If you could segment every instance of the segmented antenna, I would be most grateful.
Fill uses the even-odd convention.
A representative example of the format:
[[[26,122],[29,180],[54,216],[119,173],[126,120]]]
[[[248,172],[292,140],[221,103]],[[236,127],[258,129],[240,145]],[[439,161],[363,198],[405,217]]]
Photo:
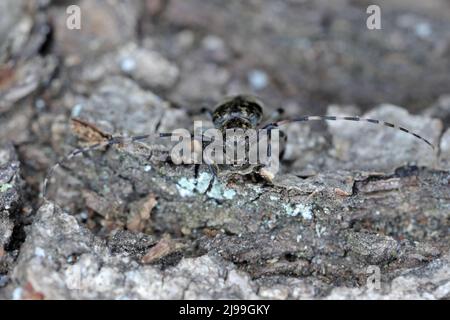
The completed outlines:
[[[125,145],[149,138],[154,134],[145,134],[147,135],[142,135],[130,137],[126,137],[120,136],[116,137],[112,137],[102,142],[96,143],[87,147],[83,148],[79,148],[75,149],[61,159],[50,168],[44,180],[43,185],[42,194],[44,199],[46,199],[48,184],[55,170],[59,167],[65,162],[70,160],[76,156],[81,154],[100,149],[107,148],[114,145],[121,144]]]
[[[385,126],[399,130],[411,135],[425,143],[435,151],[435,146],[431,142],[419,135],[401,126],[392,123],[374,119],[366,118],[362,118],[355,116],[303,116],[298,118],[288,119],[270,123],[264,126],[263,129],[267,129],[276,128],[283,125],[296,122],[319,121],[332,121],[341,120],[358,122],[361,121],[379,125]]]

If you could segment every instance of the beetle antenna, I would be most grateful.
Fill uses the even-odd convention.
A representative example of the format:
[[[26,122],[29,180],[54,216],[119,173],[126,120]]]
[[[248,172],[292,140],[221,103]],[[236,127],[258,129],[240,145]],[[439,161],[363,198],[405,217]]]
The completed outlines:
[[[339,120],[359,122],[361,121],[379,125],[381,125],[399,130],[411,135],[425,143],[435,151],[435,146],[428,140],[414,132],[401,126],[392,123],[374,119],[367,118],[363,118],[356,116],[303,116],[298,118],[288,119],[270,123],[264,126],[263,129],[269,129],[276,128],[280,126],[288,124],[297,122],[318,121],[335,121]]]
[[[55,163],[48,171],[43,183],[42,192],[42,198],[46,199],[48,188],[49,182],[53,175],[56,169],[63,165],[63,164],[78,155],[90,152],[95,150],[107,148],[111,146],[120,144],[124,145],[147,139],[148,138],[156,134],[145,134],[147,135],[142,135],[130,137],[125,137],[121,136],[111,137],[108,139],[83,148],[79,148],[75,149]]]

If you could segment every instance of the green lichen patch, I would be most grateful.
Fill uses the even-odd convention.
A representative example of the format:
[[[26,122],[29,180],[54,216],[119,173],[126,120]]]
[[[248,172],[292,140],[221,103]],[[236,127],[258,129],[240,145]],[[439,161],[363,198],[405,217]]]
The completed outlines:
[[[282,204],[286,214],[289,216],[295,217],[299,215],[300,215],[306,220],[311,220],[313,216],[313,213],[311,205],[307,205],[300,203],[296,204]]]
[[[211,181],[213,178],[211,174],[205,172],[201,172],[198,178],[186,178],[184,177],[179,180],[176,186],[179,193],[182,197],[190,197],[195,195],[195,193],[205,194],[210,198],[218,200],[232,200],[235,196],[237,192],[233,189],[229,188],[222,182],[215,178],[210,190],[208,191]]]
[[[8,183],[6,183],[1,185],[0,186],[0,193],[3,193],[7,191],[12,188],[13,188],[13,185]]]

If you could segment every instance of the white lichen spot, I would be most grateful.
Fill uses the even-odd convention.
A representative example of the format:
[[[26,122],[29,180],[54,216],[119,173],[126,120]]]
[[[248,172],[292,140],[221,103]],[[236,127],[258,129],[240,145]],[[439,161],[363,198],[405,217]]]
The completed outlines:
[[[223,188],[221,184],[216,180],[215,180],[211,189],[207,194],[209,197],[220,200],[222,199]]]
[[[22,298],[23,289],[20,287],[16,287],[18,288],[15,288],[12,294],[12,299],[15,300],[21,300]]]
[[[235,190],[227,188],[221,183],[216,179],[215,179],[210,191],[206,194],[211,198],[213,198],[219,200],[223,200],[225,199],[232,200],[236,194]]]
[[[301,210],[301,214],[303,218],[308,220],[312,219],[313,215],[312,214],[312,209],[310,205],[305,205],[307,206],[303,206],[303,208]]]
[[[38,111],[41,111],[45,109],[46,105],[44,100],[40,98],[38,98],[35,102],[35,106]]]
[[[418,24],[417,24],[415,28],[415,32],[418,37],[423,38],[427,38],[431,36],[432,34],[432,28],[430,24],[426,22],[422,22]]]
[[[7,191],[12,188],[13,188],[13,185],[8,183],[6,183],[1,185],[0,186],[0,193],[3,193]]]
[[[212,35],[207,35],[202,41],[202,47],[209,51],[221,51],[225,49],[225,45],[224,41],[220,38],[216,36]]]
[[[79,117],[82,111],[83,107],[83,105],[81,104],[76,104],[73,108],[72,107],[71,116],[77,118],[75,117]]]
[[[35,256],[42,258],[44,258],[46,255],[44,249],[40,248],[41,247],[36,247],[34,251]]]
[[[256,193],[260,194],[264,192],[263,191],[261,187],[256,185],[254,187],[253,185],[253,189]]]
[[[197,190],[201,193],[205,193],[209,185],[212,178],[212,175],[206,172],[201,172],[197,180]]]
[[[226,189],[224,192],[224,198],[229,200],[233,199],[236,194],[236,191],[232,189]]]
[[[197,179],[189,178],[191,179],[183,178],[180,179],[176,186],[179,192],[182,197],[193,196],[195,192],[203,194],[207,191],[210,184],[213,178],[211,174],[202,171]],[[235,197],[236,191],[232,189],[228,188],[217,179],[215,179],[211,188],[207,193],[207,196],[219,200],[225,200],[223,199],[231,200]]]
[[[268,198],[272,201],[277,201],[280,199],[276,196],[272,195]]]
[[[305,205],[300,203],[298,204],[284,204],[282,205],[287,215],[294,217],[298,216],[300,214],[305,220],[309,220],[312,219],[312,207],[309,205]]]
[[[176,187],[180,195],[183,197],[193,196],[194,194],[195,187],[195,183],[194,179],[188,179],[184,177],[180,179],[177,184]]]
[[[248,81],[251,87],[255,90],[261,90],[265,88],[268,84],[269,81],[267,73],[261,70],[256,69],[251,71],[250,71],[248,75]]]
[[[129,73],[136,69],[136,62],[134,59],[127,57],[120,61],[120,67],[123,72],[128,73]]]
[[[315,229],[316,233],[319,239],[326,230],[326,227],[322,226],[321,226],[318,224],[316,224]]]

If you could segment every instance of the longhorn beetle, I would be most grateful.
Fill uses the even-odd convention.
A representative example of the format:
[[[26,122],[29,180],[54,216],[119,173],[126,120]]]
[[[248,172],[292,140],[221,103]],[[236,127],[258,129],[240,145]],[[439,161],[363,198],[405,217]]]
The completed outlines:
[[[216,128],[223,132],[229,129],[261,129],[270,131],[295,122],[320,121],[334,121],[338,120],[351,121],[363,121],[368,123],[390,127],[404,132],[420,140],[425,143],[434,150],[435,148],[431,142],[417,134],[405,128],[389,122],[375,119],[363,118],[356,116],[331,116],[327,115],[315,116],[304,116],[276,121],[263,125],[261,124],[263,117],[263,103],[254,96],[244,95],[239,95],[226,99],[218,104],[210,115],[213,123]],[[102,141],[86,147],[74,150],[51,167],[43,183],[43,197],[46,197],[48,183],[55,169],[65,162],[78,155],[97,149],[101,149],[118,144],[122,145],[144,140],[154,136],[161,137],[173,137],[172,133],[155,133],[130,137],[103,135]],[[230,170],[242,174],[248,174],[256,171],[269,180],[272,178],[263,174],[261,166],[252,166],[246,163],[239,165],[225,166],[221,169]],[[211,170],[215,177],[219,168],[215,165],[209,165]],[[285,139],[286,135],[280,130],[280,137]],[[87,126],[93,126],[87,123],[83,124]]]

